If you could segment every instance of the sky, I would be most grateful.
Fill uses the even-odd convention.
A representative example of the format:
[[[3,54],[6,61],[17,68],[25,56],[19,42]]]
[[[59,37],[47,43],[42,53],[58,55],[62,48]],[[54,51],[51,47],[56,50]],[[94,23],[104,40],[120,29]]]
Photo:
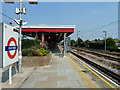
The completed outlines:
[[[103,31],[107,31],[107,37],[119,38],[118,37],[118,23],[114,23],[110,25],[108,25],[107,24],[118,21],[118,3],[116,2],[39,2],[38,5],[31,5],[26,2],[23,2],[24,6],[27,10],[26,15],[23,15],[23,20],[28,22],[27,26],[28,25],[38,25],[42,24],[53,25],[76,25],[74,33],[70,36],[71,38],[76,40],[77,36],[77,31],[78,29],[80,31],[78,35],[78,36],[84,40],[90,39],[88,40],[94,40],[95,38],[99,39],[103,39],[104,38],[104,34]],[[12,18],[12,19],[9,19],[9,18],[3,15],[2,16],[2,21],[6,23],[13,22],[13,24],[15,24],[13,20],[11,20],[14,19],[19,19],[19,15],[16,15],[15,13],[15,9],[18,5],[19,7],[19,3],[12,4],[8,4],[2,3],[2,13]],[[108,26],[99,29],[97,28],[102,26],[104,25],[106,25]]]

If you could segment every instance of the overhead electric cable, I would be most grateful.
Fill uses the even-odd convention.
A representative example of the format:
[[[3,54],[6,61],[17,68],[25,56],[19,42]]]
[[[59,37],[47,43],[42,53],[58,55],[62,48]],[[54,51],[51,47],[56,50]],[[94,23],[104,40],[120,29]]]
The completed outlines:
[[[14,20],[14,19],[7,15],[1,12],[0,11],[1,14],[8,18],[12,20]]]
[[[105,27],[116,23],[119,22],[120,22],[120,20],[116,21],[115,21],[108,24],[106,24],[102,26],[89,30],[88,30],[84,32],[80,32],[83,33],[91,31],[94,31]]]

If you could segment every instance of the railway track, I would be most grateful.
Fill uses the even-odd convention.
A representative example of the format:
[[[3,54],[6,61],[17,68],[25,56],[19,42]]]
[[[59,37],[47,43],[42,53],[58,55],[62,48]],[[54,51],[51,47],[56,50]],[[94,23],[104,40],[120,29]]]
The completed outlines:
[[[71,53],[91,66],[95,68],[104,74],[105,74],[106,77],[108,77],[109,76],[110,77],[110,80],[114,81],[116,83],[120,86],[120,75],[119,74],[117,74],[89,60],[89,59],[86,59],[85,57],[81,56],[78,53],[71,50],[70,53]],[[105,55],[96,54],[95,52],[94,55],[99,55],[100,56],[106,57],[107,59],[114,60],[115,58],[114,57],[106,56]],[[120,59],[118,59],[114,61],[117,61],[120,60]],[[76,49],[75,47],[74,49]],[[91,53],[91,52],[88,52]],[[114,59],[111,58],[114,58]],[[62,47],[63,48],[63,46]],[[73,48],[72,49],[73,49]],[[107,75],[107,76],[106,76]]]
[[[120,82],[120,75],[117,74],[99,65],[83,57],[72,51],[70,51],[72,54],[83,60],[92,66],[93,66],[99,70],[105,73],[106,74],[119,82]]]
[[[85,51],[83,52],[89,53],[95,55],[99,57],[104,57],[105,59],[117,61],[119,64],[120,62],[120,57],[116,57],[112,55],[109,55],[97,52],[86,50],[85,50],[78,48],[78,52],[79,51]],[[73,49],[77,49],[76,47],[70,47]]]

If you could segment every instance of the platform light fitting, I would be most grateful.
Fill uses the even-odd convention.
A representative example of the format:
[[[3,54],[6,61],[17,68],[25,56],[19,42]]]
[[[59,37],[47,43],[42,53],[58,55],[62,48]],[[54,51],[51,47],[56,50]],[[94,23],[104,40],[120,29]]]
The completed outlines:
[[[29,0],[29,2],[28,0],[29,4],[38,4],[37,0]]]
[[[50,40],[50,35],[49,38]]]
[[[26,8],[23,8],[23,14],[26,14]]]
[[[31,32],[29,35],[32,36]]]
[[[10,3],[13,4],[14,2],[10,0],[2,0],[6,3]]]
[[[35,39],[37,39],[38,38],[37,31],[36,34]]]
[[[50,40],[50,34],[49,32],[49,37],[48,37]]]
[[[23,19],[19,20],[20,24],[22,25],[23,20],[21,20]]]
[[[23,23],[22,21],[22,25],[26,25],[28,23],[24,21]]]
[[[14,29],[13,27],[13,31],[18,32],[19,30],[19,29],[15,27]]]
[[[22,19],[20,20],[14,19],[14,20],[18,25],[22,24],[23,20]]]
[[[20,24],[19,20],[15,19],[14,20],[19,26]]]
[[[20,13],[19,7],[18,9],[17,7],[15,13],[18,14]]]

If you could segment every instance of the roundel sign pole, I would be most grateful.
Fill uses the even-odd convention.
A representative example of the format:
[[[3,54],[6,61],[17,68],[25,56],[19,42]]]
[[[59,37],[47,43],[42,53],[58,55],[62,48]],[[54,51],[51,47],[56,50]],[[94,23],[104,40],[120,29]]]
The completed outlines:
[[[17,47],[17,42],[14,37],[12,37],[8,40],[7,45],[6,47],[5,45],[5,51],[6,51],[8,56],[11,60],[14,59],[17,53],[18,45]],[[11,80],[12,74],[11,76],[12,70],[12,65],[10,63],[9,68],[9,84],[12,84],[12,78]],[[10,46],[10,45],[13,41],[14,45],[15,46]],[[13,55],[12,53],[11,55],[10,51],[14,51]]]

